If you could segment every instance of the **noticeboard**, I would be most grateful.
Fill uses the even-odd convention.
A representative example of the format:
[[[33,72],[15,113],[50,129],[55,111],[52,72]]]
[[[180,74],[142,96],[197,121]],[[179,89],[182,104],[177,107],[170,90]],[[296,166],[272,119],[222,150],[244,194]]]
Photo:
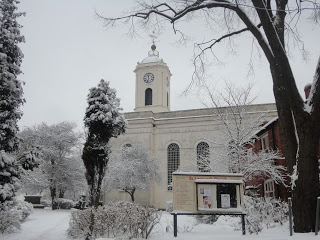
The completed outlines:
[[[243,176],[240,174],[227,174],[207,173],[173,172],[173,210],[176,212],[194,212],[196,213],[201,212],[224,213],[241,213],[244,211],[243,194]]]

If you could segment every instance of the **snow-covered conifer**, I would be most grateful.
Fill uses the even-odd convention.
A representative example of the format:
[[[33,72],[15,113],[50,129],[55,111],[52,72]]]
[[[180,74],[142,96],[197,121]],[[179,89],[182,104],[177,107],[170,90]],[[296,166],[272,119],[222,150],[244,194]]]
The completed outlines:
[[[107,144],[111,137],[116,137],[126,131],[127,124],[121,111],[120,104],[120,100],[116,96],[116,90],[109,87],[109,82],[101,80],[97,86],[90,89],[87,99],[88,105],[85,115],[84,122],[88,132],[86,142],[84,146],[82,158],[86,168],[86,176],[89,187],[91,204],[97,207],[99,202],[101,186],[105,173],[107,164],[109,159],[109,154],[110,150]]]
[[[16,77],[21,73],[20,66],[22,61],[23,55],[17,44],[24,41],[24,37],[20,35],[20,29],[21,27],[15,19],[23,14],[21,13],[16,13],[18,0],[2,0],[0,3],[0,149],[9,152],[18,148],[18,141],[17,134],[18,130],[17,121],[21,118],[22,112],[18,109],[24,102],[21,82]]]
[[[15,158],[10,153],[17,150],[19,142],[17,135],[18,129],[17,121],[21,118],[22,113],[19,109],[24,102],[23,93],[21,83],[16,77],[21,73],[20,67],[23,55],[17,43],[23,42],[24,38],[20,34],[20,29],[21,27],[15,19],[23,14],[21,13],[16,13],[18,0],[1,0],[0,3],[0,152],[0,203],[10,200],[15,196],[19,183],[19,165]],[[3,206],[0,204],[0,208]]]
[[[20,171],[19,167],[16,162],[16,159],[9,154],[8,154],[3,150],[1,150],[0,153],[0,203],[4,202],[10,200],[14,197],[16,192],[20,185],[19,182]],[[0,204],[0,208],[1,208],[1,204]]]

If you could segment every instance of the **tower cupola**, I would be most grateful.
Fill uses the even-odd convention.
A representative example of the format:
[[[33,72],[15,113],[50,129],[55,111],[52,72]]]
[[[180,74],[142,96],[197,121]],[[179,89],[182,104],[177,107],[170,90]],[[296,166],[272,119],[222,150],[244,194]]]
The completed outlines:
[[[142,111],[165,112],[170,111],[170,83],[171,73],[166,63],[159,57],[159,53],[156,49],[155,41],[156,35],[150,35],[152,42],[151,51],[148,52],[148,57],[137,63],[136,69],[134,71],[136,74],[136,88],[135,107],[134,111]]]

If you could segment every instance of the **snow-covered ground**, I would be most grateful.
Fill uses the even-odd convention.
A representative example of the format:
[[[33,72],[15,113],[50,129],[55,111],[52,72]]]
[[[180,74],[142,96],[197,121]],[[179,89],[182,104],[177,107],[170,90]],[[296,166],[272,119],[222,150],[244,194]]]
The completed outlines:
[[[234,223],[241,220],[227,217],[221,217],[214,225],[201,224],[197,224],[193,217],[187,216],[178,216],[178,237],[174,239],[172,229],[173,229],[172,224],[173,219],[172,216],[164,212],[162,215],[161,222],[154,230],[149,239],[152,240],[203,240],[212,239],[219,240],[244,239],[279,240],[316,240],[320,239],[320,235],[316,236],[314,233],[304,234],[294,234],[291,238],[289,235],[288,223],[283,226],[279,226],[269,229],[265,229],[258,235],[253,234],[253,235],[248,234],[244,236],[241,235],[241,231],[234,231]],[[57,210],[53,211],[50,209],[34,209],[34,211],[22,225],[21,229],[19,232],[8,235],[0,235],[0,240],[67,240],[66,231],[68,227],[70,214],[72,210]]]

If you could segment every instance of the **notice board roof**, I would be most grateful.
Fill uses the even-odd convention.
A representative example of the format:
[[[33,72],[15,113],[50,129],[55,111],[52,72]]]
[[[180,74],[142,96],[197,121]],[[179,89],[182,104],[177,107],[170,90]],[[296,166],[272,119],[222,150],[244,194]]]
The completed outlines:
[[[199,176],[224,176],[233,177],[231,176],[238,177],[243,177],[243,174],[237,173],[224,173],[208,172],[174,172],[171,174],[176,175],[187,175],[194,176],[192,175]]]
[[[233,180],[217,179],[198,179],[194,181],[197,183],[228,183],[241,184],[245,183],[241,180]]]

